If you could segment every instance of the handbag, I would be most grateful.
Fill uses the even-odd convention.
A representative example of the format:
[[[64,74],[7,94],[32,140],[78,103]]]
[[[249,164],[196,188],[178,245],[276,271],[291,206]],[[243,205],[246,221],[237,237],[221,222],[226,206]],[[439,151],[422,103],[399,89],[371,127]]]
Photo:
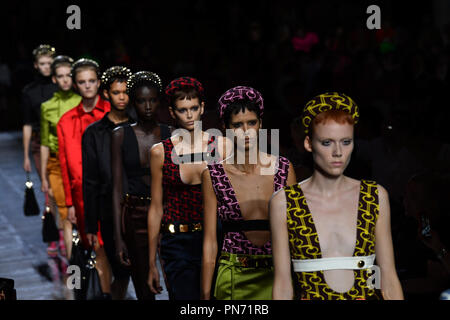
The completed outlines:
[[[94,249],[92,249],[89,256],[88,261],[86,268],[86,300],[103,300],[104,298],[103,292],[102,292],[100,280],[98,272],[96,268],[96,259],[95,261],[96,255]]]
[[[30,176],[28,172],[27,173],[27,180],[25,184],[25,191],[23,207],[25,217],[26,216],[33,216],[38,215],[40,211],[35,195],[32,181],[30,180]]]
[[[72,223],[72,245],[71,256],[69,260],[69,264],[78,266],[80,269],[81,278],[80,282],[81,288],[79,289],[74,289],[74,296],[75,300],[85,300],[86,294],[86,274],[87,256],[87,252],[82,246],[80,242],[81,241],[79,235],[76,225]]]
[[[3,300],[17,300],[16,291],[14,288],[14,280],[12,279],[4,278],[0,278],[0,301]]]
[[[46,193],[46,198],[45,209],[42,217],[43,221],[42,230],[43,242],[49,242],[58,241],[59,239],[59,232],[53,215],[48,204],[48,193]]]

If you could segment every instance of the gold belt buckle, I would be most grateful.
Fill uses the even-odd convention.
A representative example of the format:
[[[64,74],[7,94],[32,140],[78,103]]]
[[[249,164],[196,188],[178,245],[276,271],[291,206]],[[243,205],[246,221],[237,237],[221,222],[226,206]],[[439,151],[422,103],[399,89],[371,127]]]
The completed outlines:
[[[189,225],[181,225],[179,226],[180,232],[188,232],[189,230]]]
[[[249,261],[248,257],[244,256],[239,257],[238,255],[237,259],[240,264],[244,267],[248,267],[249,263]]]

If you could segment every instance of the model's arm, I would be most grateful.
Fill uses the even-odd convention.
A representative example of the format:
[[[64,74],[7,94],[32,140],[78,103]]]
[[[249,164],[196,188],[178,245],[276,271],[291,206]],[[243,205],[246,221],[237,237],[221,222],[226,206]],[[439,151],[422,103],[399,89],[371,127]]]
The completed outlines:
[[[402,300],[404,299],[401,285],[396,272],[395,265],[393,248],[391,231],[390,214],[390,206],[387,191],[380,185],[378,185],[379,203],[379,215],[376,224],[376,232],[375,230],[376,244],[375,248],[376,254],[376,260],[381,272],[381,291],[385,300]]]
[[[205,169],[202,174],[202,191],[204,211],[204,219],[203,226],[204,230],[203,241],[203,249],[201,275],[201,299],[208,300],[211,298],[211,289],[218,249],[217,238],[217,199],[215,194],[210,176],[209,170]]]
[[[126,246],[123,240],[122,233],[122,209],[121,202],[123,195],[123,171],[122,148],[124,132],[124,128],[120,127],[113,131],[112,135],[111,152],[112,177],[113,181],[112,205],[113,209],[114,235],[116,250],[116,256],[120,263],[129,267],[130,263]]]
[[[148,214],[149,254],[149,272],[148,283],[151,291],[156,294],[160,293],[162,289],[160,286],[159,272],[157,268],[156,260],[156,256],[160,231],[161,222],[163,215],[163,185],[162,187],[163,177],[164,149],[162,144],[158,143],[151,148],[150,153],[151,183],[151,195],[152,199]]]
[[[98,230],[98,220],[100,192],[100,178],[98,165],[99,161],[96,148],[95,147],[94,130],[92,127],[88,127],[85,131],[82,136],[82,183],[84,207],[85,225],[85,230],[88,237],[89,244],[95,246],[96,238],[96,234]]]
[[[22,106],[24,119],[23,124],[24,122],[23,129],[23,140],[24,160],[23,167],[26,172],[31,172],[31,165],[29,155],[29,151],[32,132],[32,127],[30,123],[31,119],[30,110],[31,106],[28,97],[22,92]]]
[[[45,145],[41,145],[40,147],[41,175],[42,175],[41,180],[41,191],[45,193],[49,191],[49,186],[47,178],[47,164],[49,156],[50,151],[49,147]]]
[[[269,216],[271,228],[272,246],[272,250],[274,265],[274,274],[273,299],[276,300],[292,300],[294,295],[293,292],[291,272],[291,258],[289,248],[289,241],[286,217],[286,213],[287,209],[286,204],[286,198],[284,190],[283,188],[273,195],[269,203]]]
[[[30,125],[24,125],[23,128],[23,140],[24,160],[23,167],[26,172],[31,172],[31,165],[29,155],[29,150],[32,132],[32,126]]]
[[[64,188],[66,206],[69,207],[73,205],[72,198],[68,168],[67,157],[67,153],[64,133],[63,126],[63,122],[59,121],[57,125],[58,144],[59,152],[59,158],[60,162],[61,172]]]
[[[63,126],[64,122],[60,121],[64,118],[61,118],[57,125],[58,146],[60,166],[61,170],[61,174],[63,182],[64,190],[66,205],[68,208],[68,218],[72,223],[76,223],[75,211],[72,200],[72,194],[71,190],[67,159],[67,153],[65,139]]]

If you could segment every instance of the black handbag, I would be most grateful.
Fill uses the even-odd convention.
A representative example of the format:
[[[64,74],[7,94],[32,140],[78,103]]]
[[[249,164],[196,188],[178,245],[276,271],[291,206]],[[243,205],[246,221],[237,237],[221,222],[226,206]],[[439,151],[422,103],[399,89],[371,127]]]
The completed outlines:
[[[74,296],[75,300],[85,300],[86,296],[86,274],[87,256],[87,252],[82,246],[80,242],[81,240],[79,236],[78,231],[76,225],[72,224],[72,245],[71,256],[69,262],[70,265],[75,265],[80,268],[81,278],[80,282],[81,288],[79,289],[74,289]]]
[[[48,192],[46,195],[46,200],[45,209],[42,217],[43,221],[42,230],[43,242],[49,242],[58,241],[59,239],[59,232],[53,215],[48,204]]]
[[[29,174],[27,171],[27,180],[25,184],[25,191],[23,207],[25,217],[26,216],[33,216],[38,215],[40,211],[35,195],[32,180],[31,182]]]
[[[100,280],[98,272],[96,268],[96,259],[95,261],[96,256],[95,252],[92,248],[90,255],[88,259],[88,263],[86,267],[86,300],[103,300],[104,298],[103,292],[102,292]]]
[[[3,300],[17,300],[16,291],[14,288],[14,279],[0,278],[0,301]]]

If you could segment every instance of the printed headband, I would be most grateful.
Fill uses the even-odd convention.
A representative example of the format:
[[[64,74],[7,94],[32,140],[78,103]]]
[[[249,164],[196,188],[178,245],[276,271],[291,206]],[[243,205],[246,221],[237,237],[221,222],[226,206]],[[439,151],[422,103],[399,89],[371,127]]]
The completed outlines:
[[[137,85],[147,82],[149,82],[153,84],[153,85],[157,87],[159,93],[163,92],[162,91],[162,81],[160,77],[155,73],[147,71],[140,71],[131,75],[127,82],[127,93],[130,94],[133,89],[137,87]]]
[[[328,92],[316,96],[307,103],[304,108],[301,119],[305,130],[306,135],[313,120],[318,114],[331,110],[341,110],[346,112],[350,114],[354,120],[355,124],[358,122],[359,116],[359,111],[358,107],[354,101],[348,96],[344,94],[336,92]]]
[[[226,91],[220,98],[218,102],[219,111],[219,115],[222,120],[225,111],[229,105],[236,101],[243,100],[247,99],[255,103],[259,107],[261,116],[263,115],[264,105],[262,96],[259,91],[253,88],[244,86],[237,86]]]
[[[168,97],[172,96],[175,92],[183,88],[193,88],[198,91],[198,92],[202,97],[204,94],[204,89],[202,85],[197,79],[190,77],[182,77],[175,79],[170,82],[165,89],[165,93]]]

